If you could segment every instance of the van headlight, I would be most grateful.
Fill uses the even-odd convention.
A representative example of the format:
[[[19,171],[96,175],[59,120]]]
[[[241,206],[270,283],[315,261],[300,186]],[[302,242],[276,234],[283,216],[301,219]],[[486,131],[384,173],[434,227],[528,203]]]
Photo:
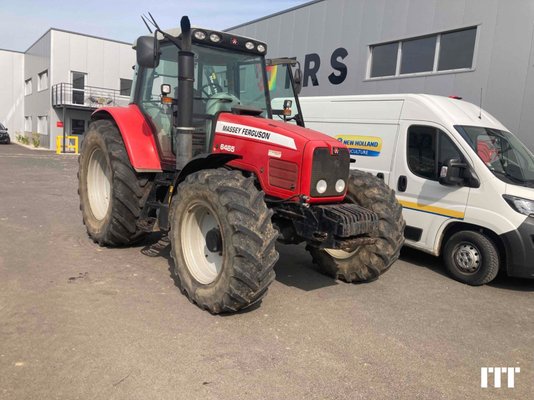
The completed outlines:
[[[503,197],[510,206],[516,211],[522,214],[529,216],[534,217],[534,200],[531,200],[519,197],[504,194]]]
[[[322,179],[318,181],[316,185],[316,189],[319,194],[322,194],[326,192],[327,188],[327,182],[324,180]]]

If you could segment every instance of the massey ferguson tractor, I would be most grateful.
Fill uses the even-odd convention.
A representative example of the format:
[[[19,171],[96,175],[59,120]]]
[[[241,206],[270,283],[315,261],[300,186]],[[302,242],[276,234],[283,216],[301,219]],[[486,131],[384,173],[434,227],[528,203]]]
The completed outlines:
[[[393,192],[377,177],[358,171],[349,172],[350,155],[346,147],[331,137],[303,127],[301,114],[288,119],[288,110],[297,103],[298,80],[290,62],[280,61],[280,69],[287,68],[289,80],[284,87],[290,91],[282,109],[273,109],[269,90],[273,83],[268,73],[265,43],[232,34],[191,27],[187,17],[182,17],[180,30],[162,31],[151,17],[155,29],[153,36],[139,36],[134,47],[137,59],[131,102],[128,107],[103,107],[94,112],[79,157],[79,186],[80,206],[89,236],[101,246],[126,246],[139,241],[148,233],[159,229],[169,240],[174,264],[172,275],[183,294],[200,307],[212,313],[234,312],[260,301],[275,277],[273,268],[278,259],[275,241],[292,244],[305,242],[314,262],[322,273],[347,282],[375,281],[398,257],[403,241],[404,220]]]

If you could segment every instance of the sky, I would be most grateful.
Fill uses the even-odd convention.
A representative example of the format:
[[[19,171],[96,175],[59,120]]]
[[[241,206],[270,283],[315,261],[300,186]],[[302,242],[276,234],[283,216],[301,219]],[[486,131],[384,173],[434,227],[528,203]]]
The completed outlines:
[[[51,27],[132,43],[138,36],[147,34],[147,30],[140,17],[150,11],[162,29],[177,27],[182,16],[188,15],[193,26],[222,30],[237,25],[308,2],[310,0],[158,0],[152,1],[128,0],[0,0],[0,49],[25,51]]]

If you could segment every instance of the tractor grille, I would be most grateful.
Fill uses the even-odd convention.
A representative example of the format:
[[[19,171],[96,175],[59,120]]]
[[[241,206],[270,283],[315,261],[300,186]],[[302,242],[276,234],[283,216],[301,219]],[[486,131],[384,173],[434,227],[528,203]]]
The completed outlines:
[[[343,194],[335,191],[335,184],[338,179],[343,179],[348,186],[348,181],[350,162],[349,150],[345,148],[337,148],[337,154],[330,154],[329,148],[317,148],[314,150],[313,159],[311,181],[310,193],[312,197],[328,197],[339,196]],[[327,183],[327,190],[321,194],[317,192],[316,188],[318,180],[325,180]]]

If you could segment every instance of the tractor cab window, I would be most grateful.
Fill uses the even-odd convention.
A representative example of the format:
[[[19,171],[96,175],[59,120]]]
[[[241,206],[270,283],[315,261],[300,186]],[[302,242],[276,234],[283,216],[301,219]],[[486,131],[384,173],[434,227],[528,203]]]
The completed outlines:
[[[263,57],[239,52],[199,45],[194,45],[196,77],[195,86],[198,96],[205,106],[205,111],[208,117],[215,117],[218,112],[225,111],[229,112],[234,107],[238,105],[250,106],[261,109],[263,117],[270,117],[270,111],[267,100],[268,94],[265,87],[264,62]],[[203,107],[197,105],[197,110]]]
[[[290,73],[290,66],[286,65],[272,65],[267,67],[267,72],[268,86],[270,94],[272,111],[274,119],[284,120],[284,106],[289,106],[287,113],[285,116],[285,120],[296,124],[296,119],[292,119],[298,114],[298,105],[295,99],[295,96],[291,82]]]
[[[174,158],[171,135],[172,133],[172,105],[161,104],[161,84],[170,84],[172,89],[171,96],[176,97],[178,82],[177,71],[178,53],[176,47],[170,44],[166,44],[161,47],[161,53],[159,65],[155,68],[145,68],[140,77],[139,86],[139,106],[153,126],[161,153],[163,159],[169,160]]]

